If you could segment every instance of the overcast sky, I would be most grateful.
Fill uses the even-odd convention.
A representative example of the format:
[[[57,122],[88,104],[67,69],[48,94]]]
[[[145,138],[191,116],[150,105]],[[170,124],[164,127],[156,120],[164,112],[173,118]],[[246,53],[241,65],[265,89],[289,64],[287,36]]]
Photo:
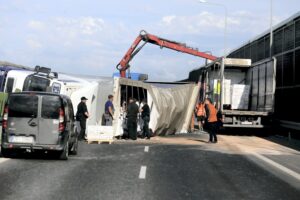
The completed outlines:
[[[219,6],[200,3],[195,0],[50,0],[46,1],[36,0],[0,0],[0,60],[30,66],[38,65],[51,67],[55,71],[80,74],[87,74],[109,76],[116,72],[115,68],[141,30],[145,30],[150,33],[161,37],[185,43],[202,51],[210,51],[217,56],[221,56],[223,51],[224,31],[224,9]],[[268,29],[270,24],[270,0],[208,0],[206,1],[224,4],[228,10],[228,27],[227,46],[228,50],[233,49],[250,39]],[[173,81],[187,78],[189,71],[202,65],[204,59],[166,49],[161,49],[157,46],[148,43],[144,48],[131,62],[131,72],[148,73],[150,80],[163,81]],[[273,20],[275,24],[289,17],[299,11],[300,5],[300,0],[273,0]]]

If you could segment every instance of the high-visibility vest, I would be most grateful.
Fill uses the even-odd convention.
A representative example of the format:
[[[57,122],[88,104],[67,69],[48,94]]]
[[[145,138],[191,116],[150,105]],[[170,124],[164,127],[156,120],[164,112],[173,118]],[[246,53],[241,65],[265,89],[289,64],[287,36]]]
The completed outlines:
[[[205,112],[204,104],[203,103],[199,103],[196,108],[197,108],[197,116],[204,116]]]
[[[217,122],[217,111],[215,107],[213,106],[215,105],[213,105],[209,103],[210,104],[207,104],[209,111],[208,122]]]

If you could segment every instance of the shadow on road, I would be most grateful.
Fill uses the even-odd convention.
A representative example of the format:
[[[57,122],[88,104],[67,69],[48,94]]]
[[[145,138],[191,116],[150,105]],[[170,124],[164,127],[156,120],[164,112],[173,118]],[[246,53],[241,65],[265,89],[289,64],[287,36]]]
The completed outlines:
[[[33,152],[29,153],[25,152],[15,152],[11,154],[9,158],[13,159],[17,159],[34,160],[59,160],[59,154],[56,152],[50,152],[46,153],[42,152]],[[0,157],[4,158],[3,157],[0,152]]]

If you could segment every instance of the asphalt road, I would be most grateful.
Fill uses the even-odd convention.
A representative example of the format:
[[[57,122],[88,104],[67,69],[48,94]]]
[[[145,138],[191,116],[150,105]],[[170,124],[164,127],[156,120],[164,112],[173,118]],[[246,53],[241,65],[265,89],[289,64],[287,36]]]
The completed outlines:
[[[80,155],[71,157],[68,161],[60,161],[49,158],[45,159],[39,156],[32,158],[6,159],[0,158],[0,200],[34,199],[53,200],[61,199],[66,200],[82,199],[135,200],[160,200],[193,199],[197,200],[204,199],[230,200],[237,199],[262,199],[266,200],[283,199],[300,199],[300,191],[264,168],[242,155],[207,150],[215,147],[206,145],[218,145],[220,144],[189,145],[122,142],[110,145],[102,144],[103,145],[80,143]]]

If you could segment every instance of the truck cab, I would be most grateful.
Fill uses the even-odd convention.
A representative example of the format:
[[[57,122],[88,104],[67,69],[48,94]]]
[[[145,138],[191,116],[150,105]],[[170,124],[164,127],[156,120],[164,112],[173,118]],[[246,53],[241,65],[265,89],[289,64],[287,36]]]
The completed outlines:
[[[51,72],[51,68],[39,67],[41,66],[36,66],[33,74],[28,75],[25,79],[22,91],[32,91],[51,92],[56,94],[60,94],[61,92],[62,87],[62,83],[56,79],[58,79],[58,74],[55,72]]]

